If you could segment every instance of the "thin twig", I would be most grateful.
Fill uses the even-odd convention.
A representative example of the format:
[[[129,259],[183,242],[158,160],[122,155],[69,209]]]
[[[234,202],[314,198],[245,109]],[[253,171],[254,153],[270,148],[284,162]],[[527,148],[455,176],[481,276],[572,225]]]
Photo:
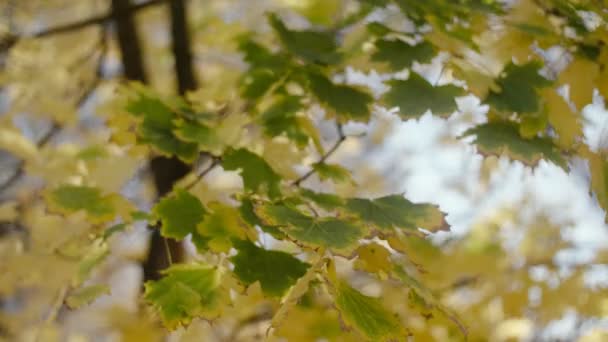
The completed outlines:
[[[167,237],[163,237],[163,241],[167,258],[167,259],[169,266],[173,265],[173,258]]]
[[[317,164],[325,162],[341,145],[346,139],[346,137],[343,131],[342,125],[338,123],[337,125],[337,129],[339,137],[332,147],[320,158]],[[313,168],[292,183],[293,186],[298,186],[304,181],[314,174],[317,171]]]
[[[111,20],[114,14],[110,13],[107,13],[105,14],[96,16],[85,19],[68,24],[62,25],[55,27],[33,34],[33,37],[40,38],[58,34],[66,33],[78,30],[89,26],[103,24]],[[171,0],[150,0],[150,1],[143,3],[138,4],[133,6],[128,9],[124,15],[131,15],[132,12],[135,12],[148,7],[164,3]]]
[[[198,174],[194,180],[184,187],[184,189],[189,190],[191,189],[199,182],[210,172],[217,166],[221,163],[221,158],[213,156],[210,165],[203,170]]]

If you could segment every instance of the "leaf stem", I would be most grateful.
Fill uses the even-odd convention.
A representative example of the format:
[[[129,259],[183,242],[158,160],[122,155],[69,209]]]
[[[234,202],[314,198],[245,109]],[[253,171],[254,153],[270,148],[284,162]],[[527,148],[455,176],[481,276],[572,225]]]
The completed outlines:
[[[346,137],[343,131],[343,126],[339,123],[336,124],[337,129],[339,138],[329,150],[323,155],[321,157],[317,163],[322,163],[326,161],[341,145],[346,139]],[[303,175],[292,183],[292,186],[298,186],[304,181],[314,174],[317,171],[313,168]]]
[[[217,166],[220,164],[222,158],[218,157],[212,156],[212,159],[211,164],[199,173],[194,180],[184,187],[185,190],[189,190],[191,189],[199,182],[210,172]]]

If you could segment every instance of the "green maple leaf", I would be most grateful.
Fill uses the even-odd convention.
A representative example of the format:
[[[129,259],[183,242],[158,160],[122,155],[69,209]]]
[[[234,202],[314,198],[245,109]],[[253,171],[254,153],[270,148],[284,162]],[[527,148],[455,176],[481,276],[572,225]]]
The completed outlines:
[[[535,137],[528,139],[521,137],[519,132],[519,128],[516,123],[503,121],[505,122],[492,122],[479,125],[470,129],[463,134],[463,136],[476,135],[474,142],[481,153],[487,155],[495,155],[499,156],[505,154],[512,159],[520,161],[529,166],[536,166],[539,160],[544,158],[551,161],[562,168],[567,169],[567,164],[557,146],[553,143],[551,139],[542,137]]]
[[[537,89],[551,85],[551,81],[541,76],[538,72],[542,65],[538,62],[534,61],[522,65],[518,65],[511,63],[505,67],[501,75],[496,81],[499,91],[492,90],[488,95],[485,101],[497,110],[506,112],[529,113],[536,112],[541,109],[540,102],[540,98]]]
[[[373,97],[365,91],[346,85],[335,84],[324,75],[318,72],[312,71],[307,73],[308,77],[309,88],[319,102],[326,106],[326,108],[336,113],[337,116],[343,120],[368,121],[370,114],[369,108],[373,101]]]
[[[198,150],[213,153],[211,154],[218,155],[221,153],[223,147],[220,139],[216,134],[213,128],[201,123],[191,121],[179,120],[174,123],[176,127],[173,131],[176,137],[185,142],[197,144]]]
[[[137,130],[138,143],[148,144],[154,147],[162,153],[169,155],[174,155],[186,162],[192,162],[198,154],[198,144],[186,142],[180,140],[173,132],[175,128],[174,121],[177,117],[172,109],[159,99],[151,97],[146,94],[139,94],[138,98],[128,103],[127,109],[130,113],[143,119]]]
[[[46,193],[47,202],[51,210],[63,213],[73,213],[81,210],[87,213],[88,216],[96,221],[102,221],[108,219],[112,219],[116,214],[116,209],[109,196],[102,195],[101,190],[94,187],[70,185],[65,184],[58,187]]]
[[[328,164],[324,162],[317,163],[313,163],[312,167],[318,175],[321,180],[325,180],[329,179],[336,182],[354,182],[350,171],[342,166],[334,164]]]
[[[268,164],[263,158],[254,153],[242,148],[239,149],[230,149],[225,152],[222,161],[222,166],[227,170],[241,170],[241,176],[243,179],[244,187],[248,190],[255,192],[266,190],[271,197],[275,197],[280,195],[280,184],[281,178]]]
[[[246,231],[247,227],[245,223],[242,219],[237,209],[229,206],[215,202],[208,205],[211,212],[205,216],[204,220],[197,225],[196,229],[201,238],[205,239],[205,244],[217,251],[228,252],[231,246],[231,242],[233,238],[246,239]]]
[[[202,222],[206,214],[206,211],[198,198],[186,191],[181,189],[176,191],[174,196],[163,198],[152,210],[155,216],[161,220],[161,235],[177,239],[182,239],[187,235],[196,231],[197,225]]]
[[[200,264],[182,264],[172,266],[163,272],[164,277],[157,281],[149,281],[145,283],[144,298],[158,310],[165,326],[171,329],[190,323],[193,318],[200,317],[207,319],[217,318],[228,302],[228,291],[221,286],[223,272],[216,267]]]
[[[302,148],[307,146],[309,142],[309,137],[306,131],[302,125],[300,119],[296,114],[302,109],[301,98],[296,96],[282,96],[275,101],[271,106],[260,115],[259,122],[264,127],[264,131],[268,136],[273,137],[283,134],[295,143],[298,147]]]
[[[389,64],[393,70],[400,70],[411,67],[412,63],[416,61],[423,63],[431,60],[435,54],[435,50],[432,44],[425,41],[414,45],[407,44],[407,43],[398,39],[394,40],[380,39],[375,42],[376,50],[372,55],[372,61],[385,62]]]
[[[401,323],[396,315],[388,311],[377,298],[367,296],[361,293],[343,281],[338,280],[333,291],[334,293],[335,306],[339,310],[341,319],[349,326],[353,327],[371,341],[395,341],[405,339],[407,335]]]
[[[394,228],[414,230],[420,227],[432,232],[440,230],[447,230],[449,229],[445,220],[445,214],[441,212],[437,206],[425,203],[414,203],[407,200],[401,195],[392,195],[373,199],[354,198],[347,201],[347,206],[348,210],[354,213],[363,220],[383,231],[389,231]]]
[[[244,55],[244,59],[250,66],[249,70],[244,74],[241,83],[241,95],[247,99],[256,100],[263,96],[285,73],[289,67],[289,59],[282,55],[273,53],[265,47],[255,42],[248,36],[240,39],[239,45],[239,49]]]
[[[241,281],[247,285],[259,281],[263,291],[267,295],[280,297],[300,278],[303,276],[310,265],[305,263],[285,252],[266,250],[255,245],[252,242],[245,240],[235,241],[234,245],[238,252],[238,254],[230,259],[234,265],[234,273]]]
[[[463,95],[463,89],[453,85],[433,86],[421,76],[411,71],[408,80],[393,80],[389,82],[391,88],[384,96],[384,100],[387,105],[391,107],[399,107],[399,112],[402,118],[407,119],[413,119],[418,118],[424,114],[428,109],[435,115],[442,116],[446,116],[457,110],[457,105],[455,101],[455,97]]]
[[[323,209],[331,211],[343,206],[345,203],[344,199],[336,195],[328,193],[323,193],[315,192],[311,190],[302,188],[300,191],[301,196],[310,200]]]
[[[277,34],[283,44],[290,53],[302,59],[307,62],[312,63],[324,64],[329,65],[339,63],[341,56],[337,51],[336,39],[332,33],[319,31],[305,30],[301,31],[289,30],[279,18],[276,14],[270,14],[268,18],[271,25]]]
[[[280,240],[285,238],[285,234],[276,227],[267,224],[261,221],[255,213],[254,208],[253,202],[250,198],[246,197],[241,199],[241,205],[239,208],[239,212],[244,221],[253,227],[257,226],[263,231],[271,235],[275,238]]]
[[[350,222],[331,217],[311,217],[297,210],[284,205],[275,205],[267,204],[256,207],[256,213],[263,220],[272,225],[279,226],[280,229],[290,237],[298,242],[311,247],[324,247],[340,254],[348,254],[356,245],[359,239],[363,237],[366,232],[362,227]]]

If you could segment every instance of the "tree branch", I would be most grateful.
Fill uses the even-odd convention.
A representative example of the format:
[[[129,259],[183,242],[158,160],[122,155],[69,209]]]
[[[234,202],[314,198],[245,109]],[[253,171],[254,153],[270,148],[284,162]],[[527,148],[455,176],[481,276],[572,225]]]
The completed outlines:
[[[58,34],[67,33],[94,25],[104,24],[116,17],[116,14],[111,11],[109,13],[84,19],[76,22],[55,27],[33,34],[33,37],[40,38]],[[129,17],[132,13],[148,7],[164,3],[171,0],[151,0],[146,2],[126,7],[121,16]],[[127,1],[121,1],[126,4],[127,4]]]
[[[322,163],[326,161],[341,145],[346,139],[346,137],[343,131],[342,125],[338,123],[337,128],[339,138],[329,150],[323,155],[321,157],[317,163]],[[314,174],[317,171],[313,168],[292,183],[293,186],[298,186],[304,181]]]

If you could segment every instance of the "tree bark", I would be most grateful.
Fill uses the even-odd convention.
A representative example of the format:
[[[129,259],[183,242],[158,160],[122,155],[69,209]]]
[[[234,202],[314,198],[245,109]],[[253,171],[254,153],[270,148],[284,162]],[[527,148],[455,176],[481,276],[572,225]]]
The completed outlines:
[[[147,78],[142,57],[141,49],[132,13],[130,10],[131,6],[131,0],[112,0],[112,15],[115,24],[121,55],[124,75],[126,79],[139,81],[143,83],[147,83]]]
[[[146,73],[142,56],[142,52],[134,20],[131,0],[112,0],[112,19],[116,27],[117,36],[124,70],[124,75],[126,79],[139,81],[146,84],[148,80]],[[183,259],[183,249],[181,243],[171,239],[161,237],[159,227],[151,227],[152,233],[147,260],[143,263],[144,280],[154,280],[161,277],[160,271],[168,267],[172,261],[177,263]],[[150,160],[150,168],[152,172],[157,192],[157,196],[161,197],[170,192],[175,182],[184,176],[190,171],[190,167],[176,158],[157,157]]]
[[[184,0],[171,0],[169,6],[171,21],[172,49],[174,60],[178,93],[183,96],[187,91],[196,89],[197,83],[192,63],[192,56],[186,14],[186,4]],[[192,169],[177,158],[169,158],[160,156],[152,159],[150,165],[159,197],[170,192],[176,182],[187,174]],[[152,238],[150,253],[147,262],[144,267],[144,274],[145,280],[159,279],[159,271],[169,266],[166,258],[159,258],[155,256],[164,254],[160,253],[166,242],[174,262],[184,260],[183,246],[175,240],[164,240],[156,231]]]
[[[177,88],[180,95],[184,95],[187,91],[196,89],[197,85],[196,75],[194,71],[193,65],[190,38],[186,16],[186,5],[185,0],[174,0],[169,2],[171,18],[172,50],[174,56],[174,60],[177,79]]]

